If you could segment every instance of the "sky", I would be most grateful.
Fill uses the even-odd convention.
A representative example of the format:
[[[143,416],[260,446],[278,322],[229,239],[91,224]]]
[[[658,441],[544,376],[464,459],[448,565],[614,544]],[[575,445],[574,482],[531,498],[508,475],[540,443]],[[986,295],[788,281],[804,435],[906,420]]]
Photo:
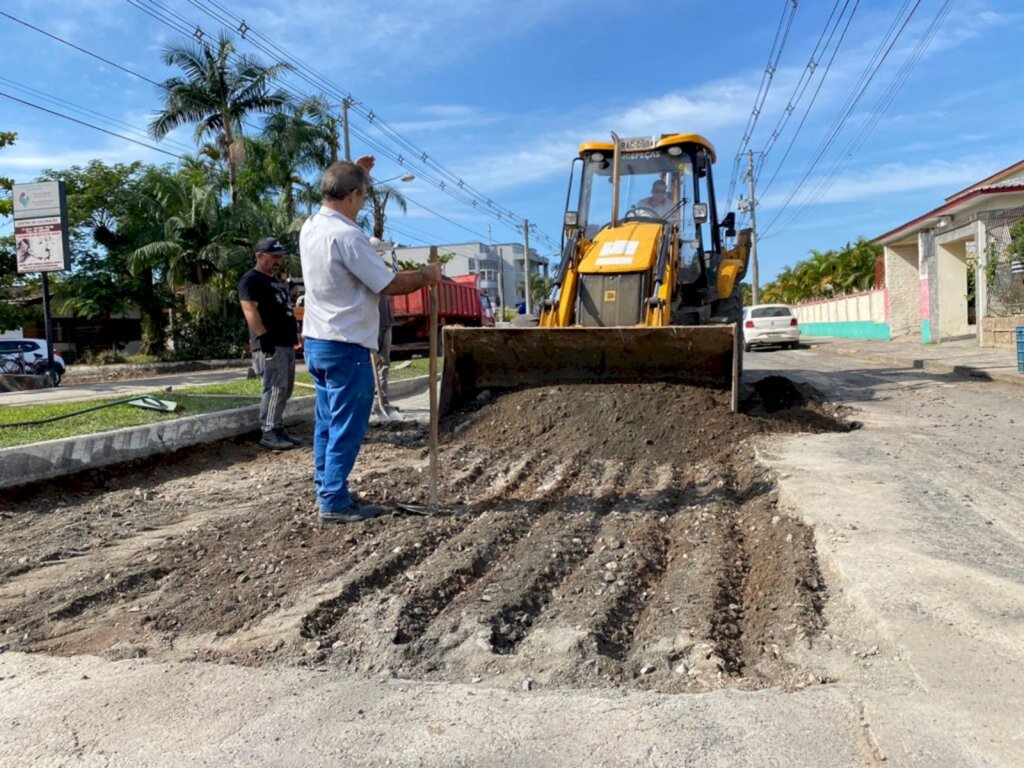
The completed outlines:
[[[297,94],[323,89],[336,101],[351,95],[352,155],[374,154],[378,180],[416,173],[414,182],[393,182],[409,200],[407,214],[389,207],[389,238],[408,245],[522,241],[521,220],[532,223],[530,245],[555,262],[571,164],[581,142],[662,133],[700,133],[717,148],[715,178],[720,212],[748,191],[746,179],[734,172],[738,153],[754,152],[761,284],[816,251],[880,235],[938,206],[945,197],[1023,159],[1020,42],[1024,34],[1024,4],[1017,0],[654,0],[640,4],[594,0],[384,0],[380,2],[247,0],[0,0],[0,86],[0,130],[18,133],[17,145],[0,150],[0,175],[31,183],[43,169],[60,169],[91,161],[169,163],[195,149],[191,129],[179,129],[159,143],[147,137],[146,127],[162,103],[157,83],[178,73],[162,61],[162,50],[198,27],[210,36],[230,28],[240,52],[299,66],[282,84]],[[139,141],[146,147],[51,114],[57,112]],[[244,129],[251,134],[261,125],[257,116]]]

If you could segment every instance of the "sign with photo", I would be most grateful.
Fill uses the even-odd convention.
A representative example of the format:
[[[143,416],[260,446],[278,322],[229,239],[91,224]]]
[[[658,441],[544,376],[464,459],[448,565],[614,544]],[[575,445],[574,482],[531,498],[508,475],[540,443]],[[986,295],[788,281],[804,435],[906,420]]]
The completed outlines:
[[[67,210],[64,183],[60,181],[13,185],[14,224],[17,270],[19,274],[59,272],[70,270],[70,258],[67,222]]]
[[[63,229],[60,216],[24,220],[25,223],[16,222],[14,229],[15,234],[17,269],[18,273],[57,272],[67,269],[64,245]]]

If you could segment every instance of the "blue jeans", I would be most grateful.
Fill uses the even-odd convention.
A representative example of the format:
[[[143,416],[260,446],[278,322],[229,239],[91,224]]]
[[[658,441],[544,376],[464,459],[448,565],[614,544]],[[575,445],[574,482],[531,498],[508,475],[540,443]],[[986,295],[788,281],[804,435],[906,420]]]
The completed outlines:
[[[306,339],[305,344],[306,365],[316,387],[316,422],[314,438],[314,480],[321,513],[336,513],[346,510],[352,503],[347,480],[355,462],[367,430],[374,397],[374,381],[369,350],[359,345],[344,342]]]

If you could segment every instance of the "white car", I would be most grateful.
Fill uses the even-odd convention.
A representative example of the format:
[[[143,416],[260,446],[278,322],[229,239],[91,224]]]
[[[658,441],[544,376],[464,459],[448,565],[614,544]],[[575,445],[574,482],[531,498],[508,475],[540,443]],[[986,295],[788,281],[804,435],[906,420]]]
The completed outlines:
[[[754,346],[773,346],[797,348],[800,342],[800,328],[794,312],[787,304],[764,304],[745,307],[743,311],[743,335],[744,349],[749,352]]]
[[[46,373],[48,368],[47,355],[48,346],[45,339],[23,339],[0,339],[0,364],[3,358],[20,360],[22,370],[26,373]],[[49,371],[55,386],[58,386],[66,370],[65,362],[59,352],[54,349],[53,358],[53,369]]]

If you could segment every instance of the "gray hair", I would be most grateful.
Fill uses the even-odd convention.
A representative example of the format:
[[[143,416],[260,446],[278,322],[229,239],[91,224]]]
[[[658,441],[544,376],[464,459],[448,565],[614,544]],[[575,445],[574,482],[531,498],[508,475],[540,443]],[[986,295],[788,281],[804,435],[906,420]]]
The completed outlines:
[[[323,199],[334,200],[342,200],[355,190],[368,187],[370,180],[369,174],[360,166],[350,161],[345,160],[332,163],[325,171],[321,180],[321,191]]]

